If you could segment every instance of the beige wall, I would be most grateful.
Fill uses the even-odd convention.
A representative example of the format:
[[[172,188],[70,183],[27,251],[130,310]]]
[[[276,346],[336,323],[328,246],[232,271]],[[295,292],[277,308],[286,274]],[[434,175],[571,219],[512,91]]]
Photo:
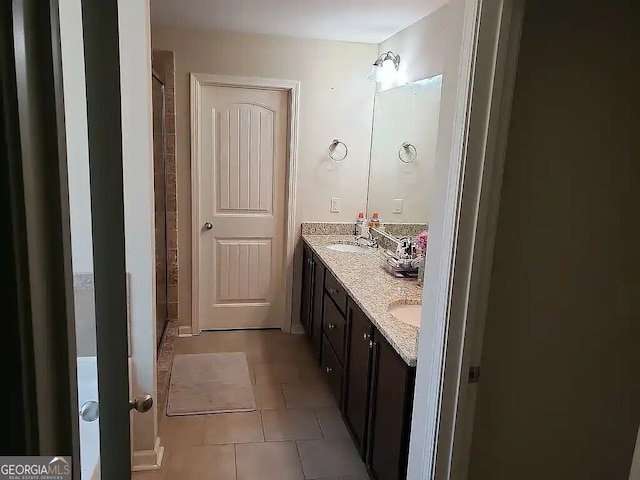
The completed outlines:
[[[450,7],[445,5],[412,25],[397,33],[379,45],[379,54],[390,51],[401,56],[401,62],[397,79],[392,82],[384,82],[378,85],[378,89],[383,90],[418,80],[432,77],[443,73],[447,56],[451,54],[451,44],[449,31],[450,23]]]
[[[203,30],[164,28],[152,28],[152,48],[175,51],[176,81],[178,189],[178,222],[180,257],[180,311],[180,325],[189,325],[191,321],[191,261],[189,76],[189,72],[277,78],[301,81],[297,199],[297,225],[306,220],[327,221],[352,221],[366,206],[366,201],[374,85],[366,79],[369,68],[377,53],[377,45],[256,35],[221,34]],[[326,153],[328,145],[336,137],[348,144],[349,156],[340,166],[329,161]],[[330,213],[330,197],[342,198],[341,213]],[[298,321],[297,293],[294,294],[293,318]]]
[[[633,159],[631,138],[637,134],[633,116],[638,114],[637,71],[632,78],[630,4],[625,12],[621,2],[604,3],[543,0],[527,4],[516,83],[498,225],[469,476],[471,480],[507,480],[628,479],[640,414],[640,385],[638,379],[640,324],[640,165],[636,147]]]

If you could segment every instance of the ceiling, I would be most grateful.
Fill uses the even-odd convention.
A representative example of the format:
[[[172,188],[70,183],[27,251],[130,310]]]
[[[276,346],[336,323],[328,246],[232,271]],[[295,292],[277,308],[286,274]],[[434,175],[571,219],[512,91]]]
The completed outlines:
[[[200,28],[231,32],[263,34],[372,43],[380,43],[395,33],[405,28],[444,5],[449,0],[151,0],[151,25]]]

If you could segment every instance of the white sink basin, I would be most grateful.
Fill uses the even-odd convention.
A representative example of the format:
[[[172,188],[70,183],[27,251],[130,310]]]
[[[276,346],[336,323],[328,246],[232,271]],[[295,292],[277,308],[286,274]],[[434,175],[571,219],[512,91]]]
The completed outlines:
[[[327,248],[335,251],[355,253],[365,253],[368,248],[357,245],[351,244],[336,243],[334,244],[327,245]]]
[[[421,320],[422,305],[408,304],[395,304],[389,306],[388,310],[391,315],[398,320],[406,324],[419,328]]]

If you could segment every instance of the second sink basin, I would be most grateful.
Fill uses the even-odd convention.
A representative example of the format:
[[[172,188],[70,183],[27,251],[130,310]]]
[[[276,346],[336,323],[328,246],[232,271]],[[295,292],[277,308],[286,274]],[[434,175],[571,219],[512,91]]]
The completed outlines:
[[[405,304],[402,303],[398,304],[393,304],[388,307],[388,310],[391,315],[398,320],[404,323],[418,328],[420,327],[422,306],[421,304]]]
[[[337,243],[327,245],[327,248],[335,251],[355,253],[363,253],[367,252],[367,248],[357,245],[351,244]]]

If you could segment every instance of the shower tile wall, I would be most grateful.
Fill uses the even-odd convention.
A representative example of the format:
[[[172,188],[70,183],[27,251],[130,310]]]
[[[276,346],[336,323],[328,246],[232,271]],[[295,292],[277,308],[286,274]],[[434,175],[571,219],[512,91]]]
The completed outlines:
[[[161,343],[168,320],[167,301],[167,267],[168,263],[167,246],[167,227],[165,166],[164,123],[164,85],[155,75],[152,82],[154,162],[154,198],[155,232],[156,291],[156,307],[155,311],[156,317],[156,347]]]
[[[175,61],[173,52],[167,51],[154,50],[152,54],[152,68],[165,84],[165,119],[166,179],[167,244],[166,248],[168,271],[167,276],[168,292],[167,296],[169,321],[178,320],[178,268],[179,262],[177,232],[177,196],[176,163],[176,150],[175,83]],[[161,159],[156,157],[155,166],[162,165]],[[160,148],[156,150],[154,145],[154,152],[161,152]],[[157,227],[161,226],[161,222],[156,222]]]

